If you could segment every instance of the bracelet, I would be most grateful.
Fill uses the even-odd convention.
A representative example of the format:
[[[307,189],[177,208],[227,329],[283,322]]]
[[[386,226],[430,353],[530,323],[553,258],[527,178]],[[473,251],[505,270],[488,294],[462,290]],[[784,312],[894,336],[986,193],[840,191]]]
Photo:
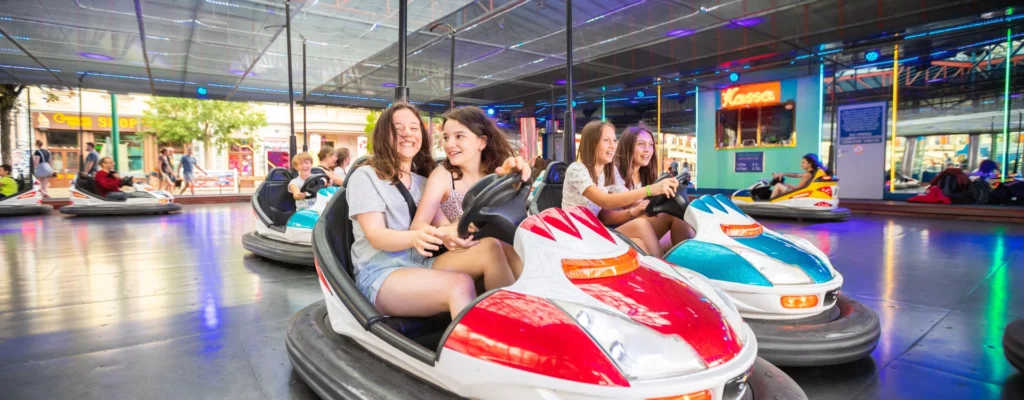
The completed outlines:
[[[651,193],[650,185],[649,185],[645,187],[647,197],[651,197],[652,196]]]

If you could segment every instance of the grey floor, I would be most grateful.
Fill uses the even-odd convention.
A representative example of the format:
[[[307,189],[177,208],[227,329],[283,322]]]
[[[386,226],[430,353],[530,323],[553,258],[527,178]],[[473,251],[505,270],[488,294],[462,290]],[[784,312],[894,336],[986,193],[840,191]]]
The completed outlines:
[[[0,399],[203,399],[316,398],[291,369],[284,347],[284,333],[291,314],[322,297],[312,269],[287,267],[250,256],[241,248],[241,237],[255,223],[248,204],[189,206],[179,215],[125,218],[72,218],[58,215],[1,219],[0,229]],[[1005,361],[1000,344],[1004,325],[1024,315],[1024,225],[857,216],[849,222],[826,224],[763,221],[775,230],[804,236],[827,252],[845,278],[844,292],[876,310],[883,323],[882,340],[871,358],[840,367],[786,369],[814,399],[1024,399],[1024,377]]]

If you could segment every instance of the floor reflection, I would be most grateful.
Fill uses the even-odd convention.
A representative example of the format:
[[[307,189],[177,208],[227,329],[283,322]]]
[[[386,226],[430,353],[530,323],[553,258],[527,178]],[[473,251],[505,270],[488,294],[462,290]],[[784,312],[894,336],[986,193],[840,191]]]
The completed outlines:
[[[59,216],[0,219],[0,380],[6,398],[280,398],[313,398],[311,391],[292,373],[283,342],[290,315],[322,297],[313,269],[284,266],[248,254],[241,248],[241,236],[254,227],[249,204],[187,206],[179,215],[125,218],[71,218]],[[1024,315],[1024,285],[1024,226],[991,223],[866,216],[858,216],[843,223],[804,223],[792,221],[763,221],[773,230],[805,237],[828,254],[845,279],[843,291],[877,311],[882,322],[882,340],[870,359],[833,367],[786,369],[813,399],[1024,398],[1024,378],[1002,358],[1001,337],[1005,324]]]

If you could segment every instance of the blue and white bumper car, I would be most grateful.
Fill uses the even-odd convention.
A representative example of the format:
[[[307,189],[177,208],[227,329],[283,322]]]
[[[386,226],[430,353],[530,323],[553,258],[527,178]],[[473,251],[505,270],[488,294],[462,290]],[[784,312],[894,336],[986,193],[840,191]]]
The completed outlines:
[[[665,212],[681,217],[695,229],[696,237],[676,245],[665,256],[666,261],[704,275],[729,295],[743,317],[752,327],[759,342],[759,355],[777,365],[788,366],[829,365],[850,362],[868,356],[875,348],[880,335],[880,324],[876,314],[862,304],[839,294],[844,278],[832,265],[825,254],[805,239],[772,231],[751,218],[724,195],[703,196],[687,204],[687,197],[684,191],[674,199],[656,198],[647,209],[649,215]]]
[[[296,211],[295,201],[287,186],[293,177],[289,170],[282,168],[274,168],[268,174],[265,180],[253,195],[251,201],[257,221],[256,230],[243,235],[243,248],[262,257],[286,263],[313,267],[314,263],[311,242],[313,228],[331,198],[336,193],[337,188],[329,185],[326,176],[314,169],[313,173],[303,183],[302,190],[317,199],[315,204],[308,209]]]

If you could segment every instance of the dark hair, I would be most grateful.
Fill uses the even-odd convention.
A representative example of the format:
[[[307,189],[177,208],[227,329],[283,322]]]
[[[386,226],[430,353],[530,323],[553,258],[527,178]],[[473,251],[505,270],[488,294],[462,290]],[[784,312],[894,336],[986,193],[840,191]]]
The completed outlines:
[[[813,174],[818,170],[822,170],[826,175],[830,174],[829,170],[821,163],[817,155],[813,153],[808,153],[801,157],[813,166],[814,170],[810,172]]]
[[[167,148],[165,147],[161,148],[160,147],[159,154],[166,154],[167,152]]]
[[[12,166],[8,164],[2,164],[1,166],[0,164],[0,169],[2,169],[6,171],[9,175],[12,171]]]
[[[998,164],[994,161],[990,159],[985,159],[979,164],[978,171],[987,174],[989,174],[998,169]]]
[[[614,130],[614,125],[608,122],[597,120],[590,122],[584,126],[581,132],[581,136],[580,145],[577,152],[577,161],[586,166],[593,182],[597,184],[597,175],[594,169],[596,165],[596,148],[600,142],[602,134],[603,128],[610,127]],[[606,184],[614,183],[614,159],[613,162],[605,165],[603,170],[603,174],[606,180]]]
[[[337,157],[336,166],[341,166],[345,163],[342,161],[349,159],[350,157],[350,151],[346,148],[340,148],[336,150]]]
[[[631,189],[638,183],[642,186],[653,184],[656,180],[658,175],[658,164],[656,143],[651,155],[651,159],[648,165],[640,167],[639,172],[639,182],[632,182],[633,158],[637,137],[644,132],[651,136],[652,144],[654,143],[654,136],[643,123],[626,128],[623,132],[620,138],[615,154],[615,163],[621,177],[623,178],[626,188]]]
[[[546,170],[549,165],[552,161],[543,158],[538,156],[535,159],[531,167],[532,171],[531,177],[531,181],[535,181],[539,174]]]
[[[43,142],[40,140],[36,140],[35,145],[36,143],[36,147],[43,147]]]
[[[94,149],[95,148],[95,144],[92,142],[86,142],[85,144],[86,146]]]
[[[394,138],[397,134],[394,130],[393,115],[400,110],[410,110],[419,121],[421,132],[421,147],[412,160],[411,171],[422,176],[427,176],[435,168],[436,164],[430,153],[430,138],[418,109],[412,104],[400,101],[393,104],[382,112],[372,132],[373,150],[373,156],[368,163],[376,172],[380,179],[389,181],[393,184],[399,182],[401,163],[394,142]]]
[[[334,152],[335,150],[333,147],[329,146],[323,146],[318,153],[318,158],[321,165],[322,167],[324,159],[330,156],[330,154]]]
[[[481,165],[484,174],[490,174],[500,167],[506,158],[515,156],[516,152],[502,130],[489,118],[483,110],[477,107],[462,107],[450,111],[443,116],[442,128],[449,121],[455,121],[461,124],[478,137],[484,138],[486,144],[481,154]],[[443,166],[452,173],[453,180],[461,180],[463,173],[460,168],[455,166],[446,158],[443,162]]]

